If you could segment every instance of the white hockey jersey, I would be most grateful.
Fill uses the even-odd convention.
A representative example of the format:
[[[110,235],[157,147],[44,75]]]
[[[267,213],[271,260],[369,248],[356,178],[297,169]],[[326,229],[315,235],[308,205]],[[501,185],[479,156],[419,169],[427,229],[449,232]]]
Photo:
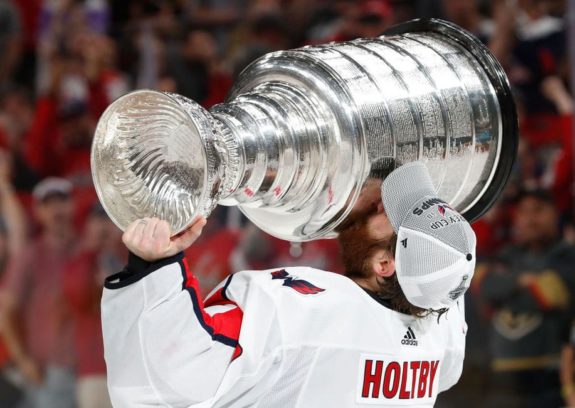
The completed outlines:
[[[115,407],[256,407],[260,408],[304,407],[431,407],[438,393],[452,387],[460,377],[464,355],[466,327],[462,300],[439,318],[435,315],[419,319],[390,310],[351,280],[341,275],[305,267],[239,272],[232,275],[219,285],[204,302],[199,298],[196,279],[188,268],[182,254],[154,264],[138,274],[120,273],[108,279],[102,302],[102,315],[109,390]]]

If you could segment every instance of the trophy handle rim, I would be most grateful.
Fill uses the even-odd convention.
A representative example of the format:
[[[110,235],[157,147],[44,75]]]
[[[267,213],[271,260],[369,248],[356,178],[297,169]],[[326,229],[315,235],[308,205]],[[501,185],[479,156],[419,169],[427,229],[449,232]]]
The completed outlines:
[[[471,223],[477,220],[491,208],[502,192],[510,176],[517,153],[519,141],[519,133],[516,106],[508,79],[501,64],[484,44],[470,32],[454,24],[444,20],[433,18],[428,19],[415,19],[391,27],[384,32],[383,36],[389,36],[422,32],[434,32],[446,36],[465,47],[483,68],[493,87],[499,103],[502,123],[501,130],[501,148],[496,168],[489,184],[480,197],[470,208],[461,214]]]

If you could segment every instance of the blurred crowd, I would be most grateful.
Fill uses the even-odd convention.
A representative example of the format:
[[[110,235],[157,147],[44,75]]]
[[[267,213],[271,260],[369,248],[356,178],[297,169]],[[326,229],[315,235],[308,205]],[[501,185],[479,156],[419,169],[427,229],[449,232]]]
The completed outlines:
[[[453,391],[438,400],[438,406],[539,407],[575,406],[574,352],[575,332],[570,329],[575,316],[575,232],[573,200],[573,99],[569,80],[571,69],[567,53],[566,0],[168,0],[0,0],[0,406],[20,408],[108,408],[99,307],[103,278],[121,269],[126,258],[119,232],[99,205],[91,179],[89,153],[96,121],[110,102],[132,89],[147,88],[180,93],[208,107],[223,101],[236,76],[250,61],[272,51],[312,44],[376,36],[392,25],[415,17],[440,17],[454,22],[477,35],[502,63],[512,84],[520,117],[520,147],[512,178],[497,204],[474,227],[478,237],[478,266],[472,287],[467,295],[468,347],[463,378]],[[292,244],[267,236],[231,208],[217,208],[200,239],[188,252],[189,263],[200,279],[204,294],[232,271],[302,264],[343,273],[335,240]]]

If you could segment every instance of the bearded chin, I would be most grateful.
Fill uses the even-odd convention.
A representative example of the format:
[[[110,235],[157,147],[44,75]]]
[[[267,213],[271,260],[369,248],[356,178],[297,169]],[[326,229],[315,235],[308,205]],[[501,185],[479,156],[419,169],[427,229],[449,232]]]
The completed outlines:
[[[369,278],[371,273],[370,269],[369,260],[372,254],[377,248],[374,247],[375,241],[369,237],[367,226],[367,216],[364,220],[358,221],[345,229],[339,232],[338,240],[341,248],[342,260],[345,269],[345,273],[347,277]]]

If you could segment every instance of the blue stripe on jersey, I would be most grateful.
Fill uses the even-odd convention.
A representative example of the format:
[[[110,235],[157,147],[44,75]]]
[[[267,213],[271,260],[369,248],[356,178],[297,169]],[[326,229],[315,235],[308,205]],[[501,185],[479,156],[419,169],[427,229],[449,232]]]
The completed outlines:
[[[186,273],[186,267],[183,260],[177,260],[180,266],[183,279],[183,287],[190,295],[192,302],[194,312],[198,321],[204,330],[210,335],[213,340],[234,348],[238,345],[238,341],[219,333],[214,335],[214,328],[206,322],[202,312],[203,306],[196,290],[193,286],[189,287],[186,287],[187,278]],[[230,284],[232,275],[230,275],[224,289]]]

